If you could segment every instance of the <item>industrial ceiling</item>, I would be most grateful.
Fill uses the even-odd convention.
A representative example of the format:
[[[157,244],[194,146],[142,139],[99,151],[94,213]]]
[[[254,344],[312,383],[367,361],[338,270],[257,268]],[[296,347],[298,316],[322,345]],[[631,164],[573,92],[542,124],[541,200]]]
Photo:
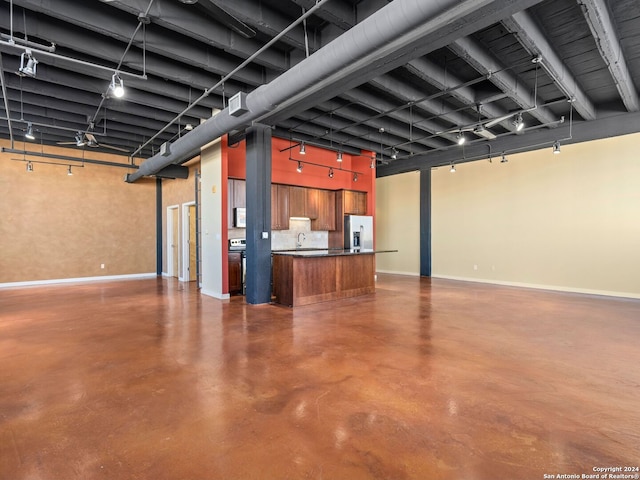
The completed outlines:
[[[176,151],[165,163],[183,163],[214,136],[230,132],[235,139],[252,123],[270,125],[275,136],[347,152],[374,151],[378,176],[382,176],[505,155],[509,153],[544,148],[640,131],[638,88],[640,81],[640,2],[633,0],[284,0],[257,1],[241,0],[3,0],[0,4],[0,75],[1,84],[0,137],[22,143],[29,128],[34,131],[34,146],[60,144],[79,150],[91,148],[130,156],[136,166]],[[113,95],[109,85],[121,79],[126,93],[120,98]],[[215,128],[204,127],[218,110]],[[153,175],[160,167],[155,165],[140,175]],[[222,115],[237,121],[224,123]]]

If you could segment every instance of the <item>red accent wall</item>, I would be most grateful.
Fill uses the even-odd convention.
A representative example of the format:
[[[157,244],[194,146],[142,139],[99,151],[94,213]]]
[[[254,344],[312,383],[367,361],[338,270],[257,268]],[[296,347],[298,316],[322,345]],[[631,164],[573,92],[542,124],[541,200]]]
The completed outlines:
[[[375,169],[370,168],[373,152],[363,152],[361,156],[352,155],[344,153],[342,162],[337,162],[337,155],[335,151],[324,149],[306,144],[306,155],[300,155],[298,146],[288,140],[275,137],[272,140],[272,183],[278,183],[334,190],[347,189],[368,192],[368,211],[373,213],[375,202]],[[228,158],[228,177],[246,179],[245,157],[246,150],[244,141],[234,146],[227,146],[226,137],[223,143],[223,154]],[[304,164],[302,173],[296,172],[297,160],[318,164],[323,166]],[[328,178],[329,166],[334,168],[334,178]],[[354,174],[343,170],[348,170],[358,172],[358,179],[354,183],[353,178]]]

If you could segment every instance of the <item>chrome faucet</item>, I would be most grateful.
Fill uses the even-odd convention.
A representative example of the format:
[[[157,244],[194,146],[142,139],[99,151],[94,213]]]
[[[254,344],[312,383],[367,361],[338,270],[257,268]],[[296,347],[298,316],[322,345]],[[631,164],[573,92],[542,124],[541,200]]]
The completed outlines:
[[[302,241],[306,240],[306,236],[304,232],[299,232],[297,238],[296,248],[300,248],[302,245]],[[302,240],[300,238],[302,235]]]

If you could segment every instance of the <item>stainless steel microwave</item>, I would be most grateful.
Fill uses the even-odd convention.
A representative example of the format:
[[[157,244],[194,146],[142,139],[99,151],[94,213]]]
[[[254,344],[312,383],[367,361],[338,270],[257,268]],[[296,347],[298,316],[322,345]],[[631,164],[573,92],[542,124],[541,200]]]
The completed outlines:
[[[234,218],[233,223],[234,227],[239,228],[246,228],[246,208],[240,207],[235,207],[233,210],[233,216]]]

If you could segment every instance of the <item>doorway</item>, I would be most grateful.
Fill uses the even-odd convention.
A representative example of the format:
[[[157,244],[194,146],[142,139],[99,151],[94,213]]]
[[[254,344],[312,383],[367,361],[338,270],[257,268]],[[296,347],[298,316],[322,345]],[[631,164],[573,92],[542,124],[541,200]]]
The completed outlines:
[[[167,242],[167,276],[172,277],[178,277],[179,271],[179,209],[177,205],[167,207],[167,230],[166,234]]]
[[[196,261],[197,255],[196,208],[195,202],[183,203],[182,240],[182,263],[181,280],[190,282],[197,280],[197,268]]]

